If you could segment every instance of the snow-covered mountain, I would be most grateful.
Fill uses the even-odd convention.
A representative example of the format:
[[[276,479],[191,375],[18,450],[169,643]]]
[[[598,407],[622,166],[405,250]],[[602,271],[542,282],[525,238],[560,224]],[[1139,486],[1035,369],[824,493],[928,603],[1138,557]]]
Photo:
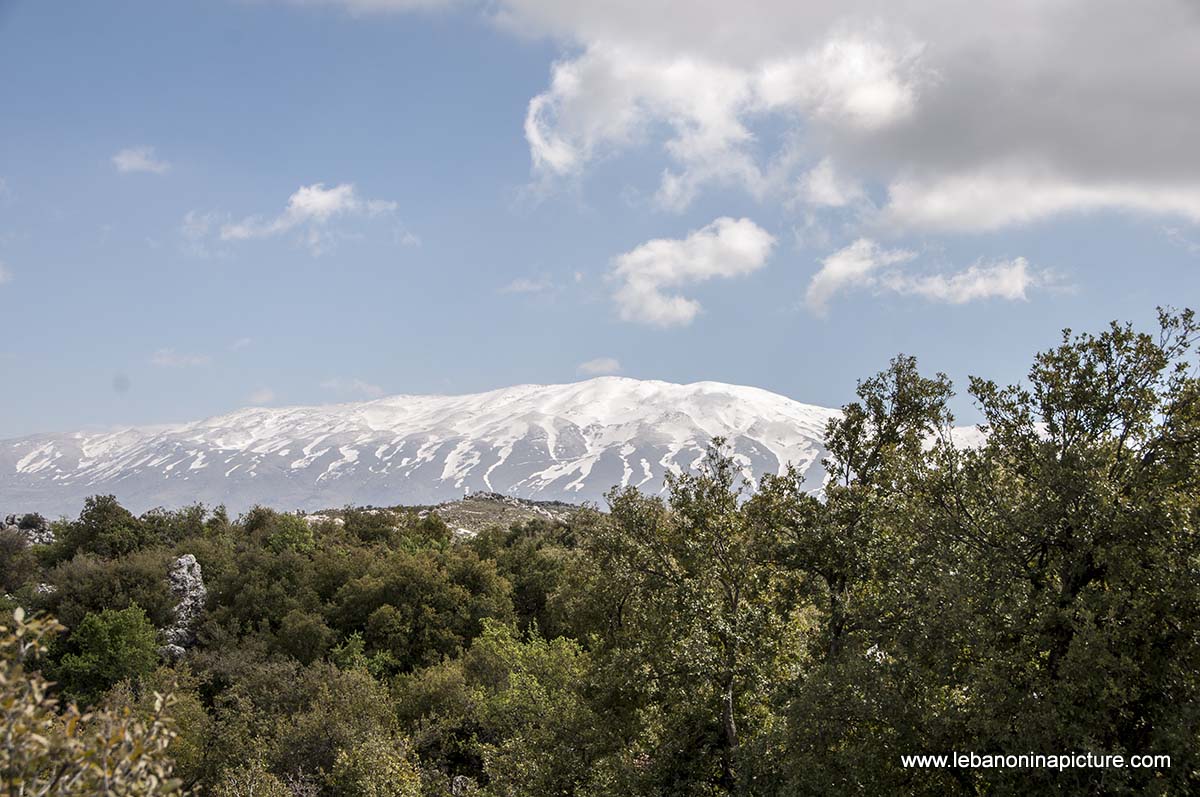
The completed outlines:
[[[710,382],[683,384],[604,377],[565,385],[523,385],[479,394],[455,396],[395,396],[366,402],[313,407],[253,408],[183,425],[137,428],[108,433],[47,434],[0,442],[0,509],[74,515],[87,495],[112,493],[134,511],[199,502],[240,511],[256,503],[307,510],[353,504],[434,503],[485,490],[541,500],[596,501],[613,485],[635,485],[650,493],[662,489],[664,473],[693,468],[714,436],[726,437],[750,478],[781,471],[790,461],[802,470],[814,488],[821,484],[822,432],[835,410],[803,404],[761,389]]]

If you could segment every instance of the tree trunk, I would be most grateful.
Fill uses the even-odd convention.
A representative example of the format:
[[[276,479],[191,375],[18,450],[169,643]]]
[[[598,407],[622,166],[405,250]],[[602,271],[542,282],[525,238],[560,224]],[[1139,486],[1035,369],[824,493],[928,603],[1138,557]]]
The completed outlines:
[[[726,676],[722,701],[722,730],[723,734],[722,769],[721,785],[730,793],[735,793],[736,777],[734,767],[734,758],[737,746],[737,730],[734,712],[734,698],[733,675],[732,667]]]

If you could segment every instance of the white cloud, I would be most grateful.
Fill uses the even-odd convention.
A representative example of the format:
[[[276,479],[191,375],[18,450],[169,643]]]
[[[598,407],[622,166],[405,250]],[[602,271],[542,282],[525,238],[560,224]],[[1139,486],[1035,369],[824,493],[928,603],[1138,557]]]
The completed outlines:
[[[1111,209],[1180,216],[1200,223],[1200,182],[1193,186],[1169,186],[1144,183],[1093,182],[1067,178],[1018,164],[997,168],[985,168],[967,173],[956,173],[930,180],[898,179],[888,186],[889,200],[883,218],[897,227],[970,231],[992,230],[1019,224],[1024,224],[1067,212],[1082,212]]]
[[[662,207],[680,210],[706,189],[738,186],[759,200],[772,201],[800,186],[802,197],[823,208],[857,207],[845,185],[887,197],[882,218],[898,228],[985,231],[1086,211],[1116,211],[1200,220],[1200,162],[1193,147],[1200,138],[1200,14],[1194,0],[1072,0],[963,3],[959,0],[846,0],[835,4],[785,0],[692,0],[682,12],[678,0],[596,3],[561,0],[461,0],[461,5],[491,18],[499,27],[525,37],[550,37],[565,55],[550,67],[548,85],[529,101],[524,127],[535,179],[542,188],[577,180],[606,159],[631,151],[657,159],[655,195]],[[352,11],[401,11],[455,4],[456,0],[339,0]],[[839,182],[826,180],[833,162]]]
[[[300,234],[300,240],[317,256],[328,247],[331,237],[329,226],[335,219],[353,216],[371,218],[394,213],[398,206],[394,201],[360,198],[352,184],[341,184],[328,188],[321,182],[300,188],[290,196],[284,210],[273,218],[266,219],[256,216],[247,217],[240,221],[220,224],[219,237],[222,241],[241,241],[258,238],[267,238],[295,231]],[[197,215],[192,226],[199,235],[207,234],[214,221],[213,214]],[[187,234],[193,213],[189,213],[185,220],[185,234]],[[415,243],[420,241],[413,236],[404,238],[403,243]]]
[[[756,91],[761,106],[770,109],[791,109],[847,129],[875,130],[885,128],[911,115],[914,109],[918,75],[912,67],[920,53],[920,47],[910,45],[907,50],[863,32],[834,35],[817,47],[794,57],[765,63],[756,77]]]
[[[169,163],[156,157],[154,147],[142,146],[123,149],[111,157],[111,161],[118,171],[122,173],[142,173],[165,174],[171,168]]]
[[[420,247],[422,244],[422,239],[414,233],[404,228],[397,228],[394,234],[394,240],[397,244],[408,247]]]
[[[235,340],[229,347],[233,350],[240,350],[249,346],[253,343],[253,339],[249,337],[242,337]]]
[[[790,184],[786,172],[807,172],[810,199],[834,208],[845,195],[823,190],[821,165],[832,159],[848,182],[886,190],[885,218],[902,227],[983,231],[1079,211],[1122,211],[1200,219],[1200,167],[1192,143],[1200,139],[1200,16],[1191,0],[1151,0],[1135,5],[1106,0],[964,4],[950,0],[849,0],[834,5],[777,0],[696,0],[683,15],[673,0],[596,4],[541,0],[500,0],[489,6],[501,25],[522,34],[554,36],[572,53],[552,67],[549,85],[529,103],[525,129],[536,178],[576,178],[607,157],[636,149],[662,151],[658,198],[666,207],[681,208],[706,187],[740,186],[761,199]]]
[[[830,301],[838,294],[858,290],[868,290],[918,296],[928,300],[956,304],[987,299],[1026,300],[1029,288],[1050,283],[1048,274],[1031,269],[1026,259],[1021,257],[989,263],[976,263],[962,271],[946,274],[913,274],[893,267],[915,259],[915,253],[904,250],[886,250],[870,239],[860,239],[823,259],[821,269],[812,277],[806,292],[805,300],[810,309],[818,315],[826,315]]]
[[[873,285],[877,281],[873,273],[882,267],[907,261],[915,258],[915,253],[903,250],[884,250],[873,241],[866,239],[859,239],[850,245],[826,257],[822,262],[822,267],[810,281],[804,298],[811,310],[821,316],[826,313],[828,302],[837,294],[857,287]]]
[[[12,275],[3,261],[0,261],[0,285],[11,281]]]
[[[1191,254],[1200,254],[1200,241],[1195,240],[1176,227],[1168,227],[1163,227],[1163,233],[1170,242]]]
[[[255,405],[262,405],[272,403],[276,397],[274,391],[266,387],[262,387],[252,392],[248,398],[248,403]]]
[[[618,374],[621,369],[620,363],[617,359],[609,357],[602,357],[580,363],[577,367],[577,371],[582,374],[593,376]]]
[[[541,179],[575,177],[604,155],[630,149],[653,138],[659,128],[669,131],[661,143],[669,164],[663,171],[656,197],[661,206],[677,210],[686,207],[707,184],[738,185],[760,198],[786,183],[786,175],[800,160],[795,152],[780,151],[766,164],[755,156],[755,126],[763,117],[806,117],[837,131],[877,131],[898,123],[913,113],[920,75],[915,66],[920,47],[893,43],[861,32],[844,32],[822,41],[761,59],[740,62],[683,48],[641,48],[625,43],[637,36],[589,41],[581,55],[554,64],[549,89],[531,99],[524,127],[536,175]]]
[[[861,185],[838,173],[832,160],[826,157],[800,178],[799,193],[801,199],[808,204],[823,207],[843,207],[865,200],[865,195]]]
[[[171,348],[161,348],[154,353],[150,360],[152,364],[159,367],[189,367],[205,365],[210,363],[211,359],[208,355],[180,353]]]
[[[220,217],[214,213],[203,213],[193,210],[187,212],[180,227],[180,234],[190,240],[198,240],[208,235],[210,231],[220,224]]]
[[[903,294],[916,295],[930,300],[958,304],[984,299],[1025,300],[1029,288],[1042,283],[1042,278],[1031,270],[1025,257],[987,264],[975,264],[962,271],[948,275],[936,274],[919,276],[896,273],[885,275],[879,284],[888,290]]]
[[[320,386],[325,389],[344,394],[352,394],[372,398],[381,397],[385,392],[383,388],[357,378],[345,378],[337,377],[323,381]]]
[[[363,208],[363,204],[356,197],[354,187],[349,184],[343,184],[327,189],[322,182],[308,186],[303,186],[290,196],[284,211],[273,220],[265,221],[257,217],[248,217],[241,222],[226,224],[221,227],[220,236],[223,240],[242,240],[259,237],[266,237],[285,232],[305,223],[324,224],[334,216]]]
[[[527,294],[544,292],[552,288],[552,284],[546,279],[517,278],[499,289],[499,292],[505,294]]]
[[[681,239],[655,239],[615,258],[611,276],[620,283],[614,294],[620,317],[624,320],[664,327],[689,324],[702,309],[698,301],[666,291],[717,277],[730,278],[752,273],[765,265],[775,242],[775,238],[747,218],[737,219],[723,217]]]

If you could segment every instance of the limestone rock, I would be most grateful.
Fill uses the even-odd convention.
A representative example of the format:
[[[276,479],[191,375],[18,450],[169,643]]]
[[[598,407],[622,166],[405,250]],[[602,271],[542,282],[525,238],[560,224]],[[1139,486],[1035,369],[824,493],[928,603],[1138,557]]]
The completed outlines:
[[[195,627],[199,617],[204,609],[207,593],[200,565],[193,554],[184,554],[176,559],[172,565],[168,574],[170,589],[177,602],[175,609],[175,622],[164,630],[165,646],[159,651],[166,657],[172,660],[178,660],[195,640]]]
[[[11,514],[6,517],[0,527],[6,530],[15,529],[24,536],[30,545],[43,545],[52,544],[56,539],[48,521],[42,515],[34,513],[23,514]]]

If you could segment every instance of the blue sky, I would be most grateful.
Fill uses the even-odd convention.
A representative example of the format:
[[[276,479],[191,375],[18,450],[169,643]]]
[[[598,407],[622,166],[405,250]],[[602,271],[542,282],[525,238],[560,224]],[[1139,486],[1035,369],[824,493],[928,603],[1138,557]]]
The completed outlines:
[[[0,302],[5,320],[0,338],[0,435],[188,420],[246,406],[339,402],[395,393],[468,393],[517,383],[574,381],[597,371],[674,381],[714,380],[759,386],[811,403],[837,406],[850,398],[855,383],[902,350],[965,386],[968,373],[1015,381],[1064,326],[1092,330],[1115,318],[1150,324],[1156,304],[1195,305],[1200,293],[1200,96],[1200,22],[1184,3],[1156,1],[1141,10],[1063,2],[1053,15],[1032,7],[957,20],[953,3],[936,20],[922,4],[812,6],[790,3],[544,3],[537,0],[351,0],[347,2],[0,2]],[[964,421],[976,419],[965,397],[955,406]]]

